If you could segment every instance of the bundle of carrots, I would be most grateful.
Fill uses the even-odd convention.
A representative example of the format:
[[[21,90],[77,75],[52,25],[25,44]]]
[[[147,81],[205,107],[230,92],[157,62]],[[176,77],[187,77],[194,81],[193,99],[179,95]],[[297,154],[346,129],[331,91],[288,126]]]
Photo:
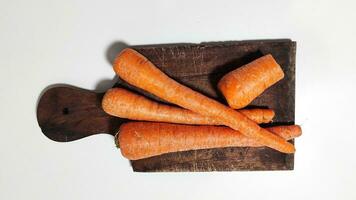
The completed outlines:
[[[269,87],[283,78],[284,74],[281,68],[271,55],[264,56],[225,75],[218,84],[219,89],[226,99],[229,106],[224,105],[193,90],[175,81],[162,72],[144,56],[132,49],[128,48],[122,51],[117,57],[114,63],[114,70],[119,77],[130,84],[146,91],[160,98],[178,106],[171,106],[159,103],[129,91],[122,88],[116,88],[108,90],[102,99],[102,107],[108,114],[122,118],[147,122],[129,122],[122,125],[115,139],[123,155],[130,160],[135,160],[172,152],[211,148],[232,147],[251,147],[266,146],[285,153],[295,153],[294,145],[286,141],[301,135],[301,129],[298,125],[284,126],[278,126],[267,128],[261,128],[258,124],[271,122],[275,114],[272,109],[242,109]]]

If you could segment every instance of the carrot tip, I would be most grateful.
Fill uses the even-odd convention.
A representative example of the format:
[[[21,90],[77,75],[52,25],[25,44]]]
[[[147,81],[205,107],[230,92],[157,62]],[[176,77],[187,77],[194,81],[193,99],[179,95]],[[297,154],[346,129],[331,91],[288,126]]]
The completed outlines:
[[[299,133],[297,135],[298,137],[302,135],[302,129],[300,125],[295,125],[295,126],[297,130],[296,132]]]

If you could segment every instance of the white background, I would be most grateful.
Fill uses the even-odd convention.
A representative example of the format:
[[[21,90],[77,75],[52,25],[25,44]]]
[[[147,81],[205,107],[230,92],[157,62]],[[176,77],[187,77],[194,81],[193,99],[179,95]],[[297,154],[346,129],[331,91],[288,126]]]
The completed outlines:
[[[356,199],[356,158],[354,149],[356,122],[355,112],[356,60],[355,50],[356,22],[355,1],[272,1],[218,1],[214,2],[200,1],[117,1],[87,1],[83,0],[39,1],[0,0],[0,199],[6,200],[17,199],[126,199],[130,198],[155,199],[300,199],[308,198],[325,199]],[[120,41],[130,45],[181,42],[221,41],[226,40],[267,39],[290,38],[297,41],[296,123],[303,126],[304,135],[296,141],[295,171],[270,172],[156,173],[133,173],[129,163],[115,147],[112,136],[104,134],[69,143],[56,143],[46,138],[38,127],[35,113],[38,96],[46,86],[56,83],[65,83],[88,89],[96,89],[98,83],[104,80],[112,80],[114,73],[105,53],[111,44]],[[101,91],[110,86],[107,82],[98,86]]]

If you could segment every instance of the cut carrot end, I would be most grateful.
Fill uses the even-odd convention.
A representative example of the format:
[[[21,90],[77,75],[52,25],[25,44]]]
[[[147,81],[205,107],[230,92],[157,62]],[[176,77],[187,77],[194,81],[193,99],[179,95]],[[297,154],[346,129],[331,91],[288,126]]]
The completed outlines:
[[[284,77],[284,73],[280,66],[275,60],[271,54],[268,54],[232,71],[227,74],[220,80],[218,84],[218,88],[222,93],[227,101],[230,107],[237,109],[242,108],[246,106],[250,103],[258,96],[263,93],[266,89],[274,84],[280,80]]]

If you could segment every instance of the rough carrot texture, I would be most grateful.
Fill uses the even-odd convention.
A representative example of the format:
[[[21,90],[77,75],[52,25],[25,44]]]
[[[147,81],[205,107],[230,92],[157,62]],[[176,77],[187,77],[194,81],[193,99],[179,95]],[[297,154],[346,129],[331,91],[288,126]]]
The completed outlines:
[[[257,147],[264,146],[255,140],[247,137],[238,132],[228,127],[216,126],[204,126],[182,125],[163,123],[141,122],[131,122],[121,125],[119,134],[116,137],[116,142],[120,147],[122,155],[131,160],[135,160],[163,154],[171,152],[183,151],[212,148],[235,147]],[[284,126],[269,128],[267,129],[271,131],[287,140],[297,137],[301,135],[301,130],[299,126],[293,125],[291,126]]]
[[[271,122],[275,115],[275,112],[271,109],[261,109],[257,108],[255,109],[241,109],[237,111],[241,113],[250,119],[254,121],[259,124],[264,123],[266,123]]]
[[[241,113],[232,109],[189,88],[176,82],[161,71],[142,55],[132,49],[124,49],[116,59],[114,63],[114,70],[122,79],[131,84],[155,95],[167,101],[205,116],[213,118],[219,121],[237,131],[258,141],[264,145],[285,153],[294,153],[295,151],[294,145],[291,144],[282,138],[260,127],[254,122]]]
[[[127,119],[148,121],[165,122],[185,124],[193,124],[220,125],[222,124],[212,118],[204,116],[183,108],[166,105],[156,102],[122,88],[112,88],[107,91],[104,96],[102,102],[102,107],[105,112],[111,115]],[[257,123],[267,123],[271,121],[274,116],[274,111],[270,109],[250,109],[248,110],[240,110],[241,113]]]
[[[301,136],[302,132],[302,130],[300,126],[298,125],[289,125],[287,126],[277,126],[266,128],[270,131],[288,140],[293,138]]]
[[[246,106],[250,103],[258,96],[263,93],[266,89],[274,84],[280,80],[284,77],[284,73],[279,65],[270,54],[257,59],[250,63],[234,70],[225,75],[218,83],[218,87],[226,99],[230,107],[237,109],[242,108]]]

